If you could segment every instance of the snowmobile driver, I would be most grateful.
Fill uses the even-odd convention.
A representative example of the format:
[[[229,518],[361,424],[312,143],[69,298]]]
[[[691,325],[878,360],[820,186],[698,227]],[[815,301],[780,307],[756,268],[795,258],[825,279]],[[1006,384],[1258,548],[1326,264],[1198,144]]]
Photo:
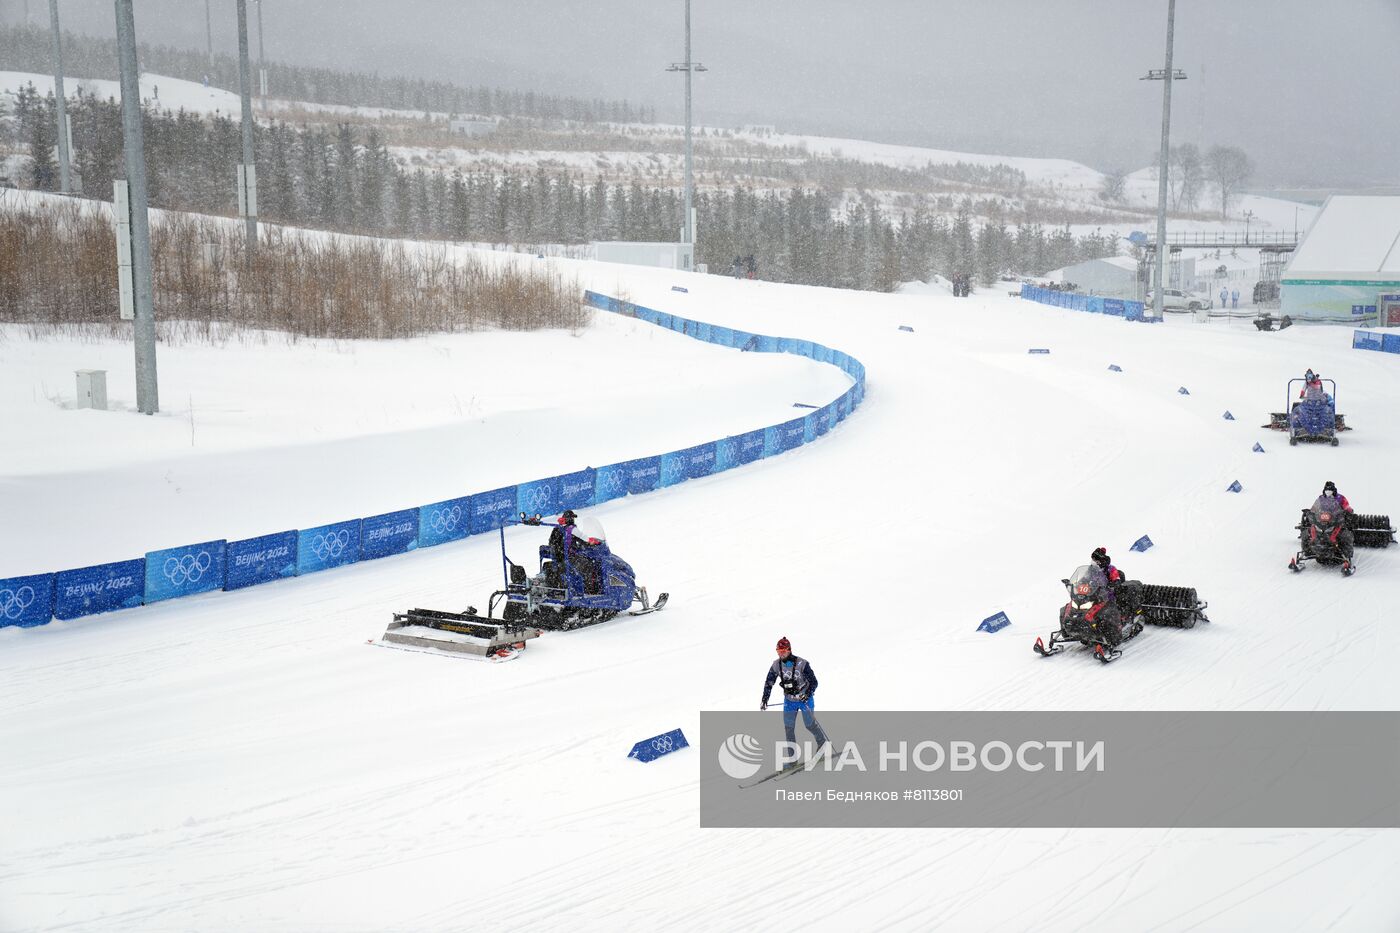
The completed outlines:
[[[1091,559],[1103,572],[1111,587],[1126,580],[1125,575],[1114,566],[1105,548],[1099,547],[1092,552]]]
[[[1351,526],[1354,512],[1345,496],[1340,494],[1334,482],[1327,480],[1322,493],[1315,501],[1311,509],[1314,513],[1342,511],[1344,520],[1336,542],[1344,561],[1343,566],[1344,572],[1350,572],[1352,563],[1354,548],[1354,537]]]
[[[780,681],[784,696],[783,716],[786,739],[792,745],[796,745],[795,726],[798,711],[802,713],[805,726],[816,741],[819,749],[829,741],[814,714],[813,696],[819,683],[808,661],[791,653],[791,646],[787,637],[781,637],[777,643],[776,649],[778,657],[771,665],[765,681],[760,710],[766,710],[774,683]]]
[[[1321,378],[1309,368],[1305,375],[1305,386],[1300,392],[1299,398],[1309,401],[1327,401],[1327,396],[1322,384]]]

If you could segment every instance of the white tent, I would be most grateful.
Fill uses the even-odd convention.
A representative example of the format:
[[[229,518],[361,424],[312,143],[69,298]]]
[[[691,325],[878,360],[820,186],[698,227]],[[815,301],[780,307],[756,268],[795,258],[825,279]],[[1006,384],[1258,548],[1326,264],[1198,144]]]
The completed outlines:
[[[1378,307],[1393,305],[1400,316],[1400,196],[1333,196],[1328,199],[1282,275],[1282,312],[1300,320],[1367,323],[1376,321]]]

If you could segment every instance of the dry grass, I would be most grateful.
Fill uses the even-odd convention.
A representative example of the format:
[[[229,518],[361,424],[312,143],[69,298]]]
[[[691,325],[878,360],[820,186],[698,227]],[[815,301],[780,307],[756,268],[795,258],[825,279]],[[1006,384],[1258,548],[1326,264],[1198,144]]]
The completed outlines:
[[[514,330],[583,327],[590,320],[578,284],[552,272],[489,263],[457,253],[448,245],[416,248],[398,242],[300,232],[265,226],[252,263],[246,263],[241,229],[221,220],[168,214],[152,231],[154,308],[163,335],[212,340],[247,331],[280,332],[294,338],[388,339],[493,327]],[[38,332],[104,325],[119,329],[115,233],[109,212],[76,203],[38,209],[13,205],[0,206],[0,321],[27,324]]]

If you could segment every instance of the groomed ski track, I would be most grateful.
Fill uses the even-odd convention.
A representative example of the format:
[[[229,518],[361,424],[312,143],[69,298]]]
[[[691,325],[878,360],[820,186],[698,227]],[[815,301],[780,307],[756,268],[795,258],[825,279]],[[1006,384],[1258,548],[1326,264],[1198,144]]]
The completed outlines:
[[[238,592],[189,599],[22,632],[0,631],[0,839],[0,930],[288,929],[759,929],[790,915],[814,929],[1086,930],[1383,930],[1400,922],[1400,834],[1382,831],[1260,830],[699,830],[695,748],[644,766],[625,757],[633,741],[680,725],[698,746],[699,709],[756,709],[773,642],[784,634],[821,674],[817,709],[1211,709],[1234,710],[1396,709],[1400,550],[1360,551],[1357,576],[1286,571],[1297,513],[1332,478],[1360,511],[1400,513],[1396,360],[1351,350],[1349,329],[1297,327],[1277,334],[1176,320],[1148,327],[1003,297],[884,296],[561,262],[595,290],[714,323],[817,340],[861,358],[869,373],[862,407],[821,441],[768,461],[595,509],[643,584],[673,594],[666,612],[540,639],[512,664],[484,665],[368,648],[395,609],[476,605],[500,580],[492,535]],[[1150,628],[1109,668],[1074,650],[1044,661],[1029,646],[1052,628],[1066,575],[1100,544],[1132,578],[1197,588],[1213,621],[1189,631]],[[1349,431],[1339,447],[1299,446],[1257,426],[1282,405],[1285,380],[1310,367],[1336,380]],[[973,630],[999,608],[1014,624],[993,636]],[[1142,556],[1126,550],[1143,533],[1158,545]]]

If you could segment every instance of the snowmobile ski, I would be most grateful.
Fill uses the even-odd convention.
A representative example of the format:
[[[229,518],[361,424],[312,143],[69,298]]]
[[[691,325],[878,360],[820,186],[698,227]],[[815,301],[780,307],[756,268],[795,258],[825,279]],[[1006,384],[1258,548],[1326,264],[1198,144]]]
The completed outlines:
[[[629,616],[637,616],[647,614],[661,610],[666,606],[669,597],[669,593],[661,593],[654,604],[647,605],[640,609],[627,611]]]
[[[1033,649],[1035,652],[1043,657],[1049,657],[1059,653],[1065,650],[1065,644],[1055,644],[1052,638],[1052,646],[1047,648],[1040,637],[1037,637]]]

